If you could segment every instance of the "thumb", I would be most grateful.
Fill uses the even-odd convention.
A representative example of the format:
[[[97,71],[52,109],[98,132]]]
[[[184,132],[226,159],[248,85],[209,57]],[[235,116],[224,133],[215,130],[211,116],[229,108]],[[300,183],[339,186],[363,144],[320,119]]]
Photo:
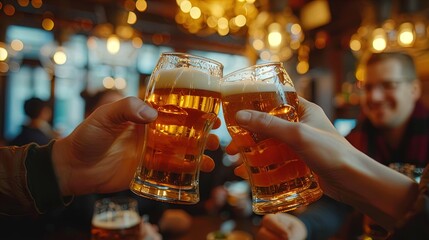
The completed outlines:
[[[116,125],[121,124],[129,121],[131,122],[143,124],[144,123],[148,123],[154,121],[157,117],[158,114],[157,111],[140,99],[136,97],[127,97],[115,102],[108,104],[103,105],[96,110],[90,117],[101,122],[105,122],[106,119],[108,124]]]

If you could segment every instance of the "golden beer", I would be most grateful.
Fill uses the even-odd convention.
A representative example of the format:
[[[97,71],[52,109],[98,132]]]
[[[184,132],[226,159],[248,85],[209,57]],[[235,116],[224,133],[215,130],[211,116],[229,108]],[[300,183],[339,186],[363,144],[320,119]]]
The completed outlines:
[[[140,239],[140,228],[141,218],[138,212],[138,204],[136,200],[128,197],[115,197],[111,198],[106,198],[95,201],[94,212],[92,219],[91,238],[93,240],[135,240]]]
[[[208,135],[217,117],[221,105],[219,85],[220,77],[210,75],[197,69],[184,67],[157,71],[154,75],[153,86],[146,97],[146,101],[159,111],[156,121],[147,125],[144,149],[142,153],[140,165],[131,184],[131,190],[138,195],[158,200],[176,203],[192,204],[199,201],[198,185],[199,175],[199,167]]]
[[[277,71],[264,77],[262,81],[240,79],[236,81],[222,83],[222,101],[225,121],[227,124],[227,128],[236,145],[239,146],[240,152],[244,158],[245,165],[249,174],[249,179],[252,189],[253,211],[258,214],[289,211],[301,206],[306,205],[320,198],[322,192],[313,174],[304,162],[283,142],[258,134],[250,132],[242,128],[236,123],[235,116],[239,110],[248,109],[266,112],[292,122],[299,121],[297,112],[298,104],[298,97],[292,84],[285,84],[287,79],[279,79],[279,76],[287,78]],[[246,75],[239,74],[241,78]],[[225,77],[227,82],[229,75]]]
[[[113,214],[109,212],[105,212],[94,216],[92,221],[91,238],[93,240],[140,240],[140,223],[141,219],[137,212],[128,210],[123,210],[125,211],[116,212]]]

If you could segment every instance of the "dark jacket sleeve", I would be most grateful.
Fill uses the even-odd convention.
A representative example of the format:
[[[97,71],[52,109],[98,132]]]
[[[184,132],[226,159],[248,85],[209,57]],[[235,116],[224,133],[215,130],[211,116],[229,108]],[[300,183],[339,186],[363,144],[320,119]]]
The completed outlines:
[[[390,237],[389,239],[393,239],[397,240],[408,239],[418,240],[422,239],[429,239],[429,164],[425,169],[421,178],[419,188],[419,195],[417,199],[416,203],[413,209],[408,213],[403,222],[399,224],[397,228]]]
[[[30,144],[19,147],[4,147],[0,148],[0,214],[9,215],[24,215],[37,213],[41,214],[50,209],[66,205],[60,193],[56,177],[51,160],[51,151],[54,141],[47,145],[41,146],[34,144]]]
[[[322,198],[308,206],[306,210],[297,216],[305,225],[308,233],[307,240],[324,240],[328,239],[333,236],[341,229],[343,225],[346,221],[348,215],[352,213],[353,209],[352,207],[336,201],[335,200],[324,195]]]

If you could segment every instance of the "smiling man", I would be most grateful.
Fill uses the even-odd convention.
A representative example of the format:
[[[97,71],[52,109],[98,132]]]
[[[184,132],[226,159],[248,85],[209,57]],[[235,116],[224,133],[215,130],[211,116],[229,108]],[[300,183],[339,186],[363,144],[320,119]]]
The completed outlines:
[[[363,116],[356,128],[350,133],[347,139],[356,147],[381,163],[387,165],[391,163],[400,162],[413,164],[420,167],[424,167],[429,161],[428,147],[429,133],[429,114],[420,100],[421,92],[420,82],[416,73],[414,62],[411,56],[401,52],[374,53],[367,61],[365,78],[362,84],[361,105]]]

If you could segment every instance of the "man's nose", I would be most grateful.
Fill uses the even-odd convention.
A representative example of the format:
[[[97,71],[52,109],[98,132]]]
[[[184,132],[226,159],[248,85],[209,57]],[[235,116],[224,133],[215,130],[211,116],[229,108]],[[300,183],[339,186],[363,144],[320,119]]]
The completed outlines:
[[[385,94],[385,93],[381,86],[377,85],[376,85],[366,94],[373,100],[382,100],[384,98]]]

